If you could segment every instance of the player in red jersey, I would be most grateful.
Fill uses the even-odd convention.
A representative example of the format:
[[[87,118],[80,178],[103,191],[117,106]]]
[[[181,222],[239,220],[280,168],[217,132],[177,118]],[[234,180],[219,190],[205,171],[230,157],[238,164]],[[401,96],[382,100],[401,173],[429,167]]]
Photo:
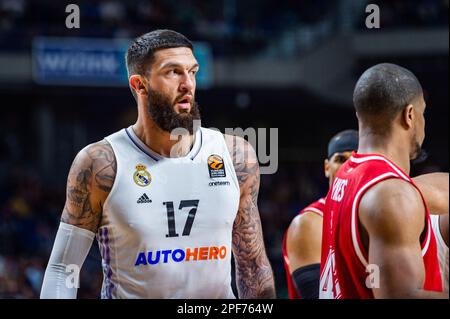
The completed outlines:
[[[410,160],[418,156],[425,134],[424,130],[425,122],[424,116],[425,104],[422,88],[416,77],[409,71],[397,65],[383,63],[370,68],[359,78],[354,91],[353,100],[359,125],[359,147],[337,173],[326,199],[323,224],[320,289],[320,298],[448,298],[448,294],[442,293],[442,285],[439,268],[435,236],[432,229],[428,208],[420,191],[409,176]]]
[[[322,218],[325,201],[325,198],[322,198],[300,211],[297,216],[293,219],[283,238],[283,258],[285,267],[289,298],[292,299],[317,299],[319,295],[320,257],[322,234]],[[358,146],[358,132],[354,130],[345,130],[335,135],[328,143],[328,157],[324,161],[324,172],[329,181],[330,186],[338,169],[350,156],[352,151],[356,150]]]

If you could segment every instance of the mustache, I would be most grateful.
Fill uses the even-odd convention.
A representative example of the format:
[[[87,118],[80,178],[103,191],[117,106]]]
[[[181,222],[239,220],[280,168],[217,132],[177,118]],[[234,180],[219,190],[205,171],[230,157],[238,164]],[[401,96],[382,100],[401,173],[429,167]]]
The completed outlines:
[[[195,99],[194,93],[193,95],[191,92],[186,92],[181,94],[175,98],[173,103],[175,104],[178,101],[184,97],[189,96],[191,99],[190,104],[194,103]]]

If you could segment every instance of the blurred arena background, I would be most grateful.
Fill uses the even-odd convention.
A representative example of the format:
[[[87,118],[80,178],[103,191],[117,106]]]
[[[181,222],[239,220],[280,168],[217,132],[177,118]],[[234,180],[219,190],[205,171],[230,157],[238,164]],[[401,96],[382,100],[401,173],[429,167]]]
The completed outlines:
[[[0,298],[37,298],[65,199],[66,177],[75,154],[86,145],[131,124],[137,113],[121,67],[123,42],[154,29],[169,28],[181,32],[197,43],[202,73],[197,94],[202,113],[202,126],[220,128],[279,128],[279,164],[276,174],[262,176],[259,203],[267,251],[275,274],[278,298],[288,298],[281,252],[282,235],[298,210],[325,194],[328,186],[323,173],[323,163],[329,138],[340,130],[357,127],[351,99],[356,78],[369,66],[381,62],[394,62],[411,69],[422,83],[427,95],[426,136],[424,147],[430,155],[424,163],[414,166],[412,175],[435,171],[448,171],[448,112],[449,108],[448,79],[448,0],[393,0],[375,1],[353,0],[208,0],[168,1],[156,0],[121,1],[111,0],[73,1],[80,7],[80,29],[69,29],[65,27],[67,1],[41,0],[0,0]],[[98,247],[94,244],[82,270],[79,298],[99,298],[102,277]],[[365,24],[366,7],[371,2],[380,6],[381,29],[368,29]],[[69,50],[72,58],[66,60]]]

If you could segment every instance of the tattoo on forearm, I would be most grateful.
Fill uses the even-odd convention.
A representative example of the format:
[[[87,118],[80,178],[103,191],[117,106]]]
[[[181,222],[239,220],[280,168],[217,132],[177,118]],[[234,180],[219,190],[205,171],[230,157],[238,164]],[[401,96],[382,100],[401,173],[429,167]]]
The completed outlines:
[[[103,202],[106,198],[111,190],[117,170],[115,157],[111,146],[105,141],[101,141],[90,146],[79,153],[73,163],[68,176],[66,201],[61,219],[61,221],[70,224],[95,232],[97,231],[101,218]]]
[[[233,137],[233,142],[227,141],[227,144],[233,159],[235,168],[241,191],[241,195],[239,207],[233,230],[233,252],[236,264],[236,281],[240,299],[252,298],[274,298],[276,297],[272,270],[265,251],[260,218],[257,205],[260,179],[259,166],[256,156],[248,144],[244,141],[239,142]]]

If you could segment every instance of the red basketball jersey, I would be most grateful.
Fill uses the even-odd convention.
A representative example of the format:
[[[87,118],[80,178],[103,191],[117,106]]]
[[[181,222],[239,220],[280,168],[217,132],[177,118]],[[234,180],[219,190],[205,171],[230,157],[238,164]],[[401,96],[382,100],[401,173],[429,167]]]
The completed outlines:
[[[324,214],[321,260],[320,298],[332,298],[339,299],[343,298],[360,299],[374,298],[372,290],[366,286],[366,280],[371,271],[368,261],[368,254],[360,239],[358,224],[358,209],[361,198],[368,189],[381,181],[391,178],[399,178],[409,182],[418,189],[410,177],[397,166],[382,155],[372,154],[358,154],[354,151],[351,157],[338,171],[326,198]],[[427,290],[442,291],[442,286],[438,261],[436,241],[432,228],[428,209],[422,194],[419,189],[425,207],[426,229],[424,239],[421,245],[424,264],[426,274],[423,289]]]
[[[283,238],[282,250],[283,256],[284,265],[285,267],[287,284],[289,296],[290,299],[301,299],[294,285],[289,269],[289,261],[287,251],[286,243],[287,235],[287,231],[286,231]],[[323,212],[325,204],[325,198],[320,198],[319,200],[313,203],[306,207],[297,214],[297,216],[307,211],[312,212],[322,217],[323,217]]]

